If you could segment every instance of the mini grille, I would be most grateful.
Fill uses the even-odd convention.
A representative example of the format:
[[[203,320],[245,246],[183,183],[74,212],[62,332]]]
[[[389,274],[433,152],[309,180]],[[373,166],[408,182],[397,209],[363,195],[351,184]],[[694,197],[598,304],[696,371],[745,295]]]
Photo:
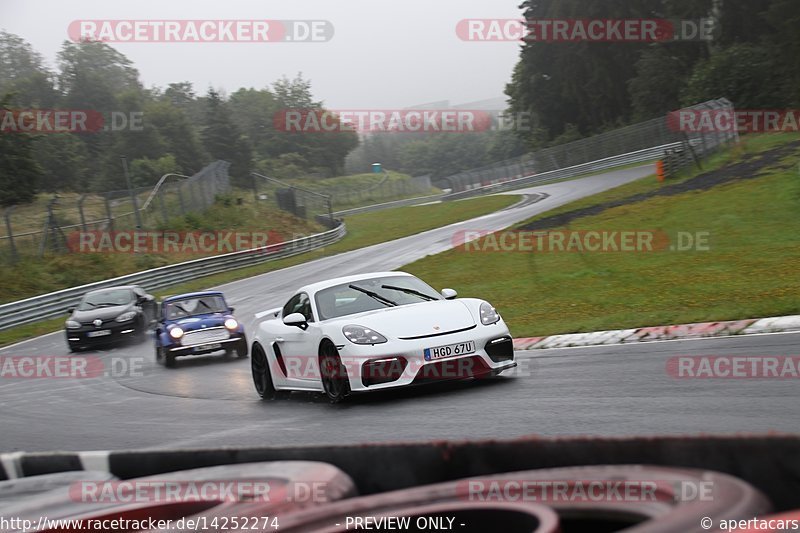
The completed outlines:
[[[215,329],[199,330],[185,333],[182,340],[181,345],[190,346],[201,344],[217,342],[229,339],[231,334],[226,329],[220,328],[213,328]]]

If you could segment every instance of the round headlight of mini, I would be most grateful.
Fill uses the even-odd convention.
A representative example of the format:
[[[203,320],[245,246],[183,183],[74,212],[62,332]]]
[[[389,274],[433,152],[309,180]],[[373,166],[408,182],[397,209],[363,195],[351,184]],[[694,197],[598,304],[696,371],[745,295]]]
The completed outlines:
[[[234,330],[238,328],[238,323],[236,319],[232,318],[229,318],[224,321],[224,327],[230,330]]]
[[[136,317],[136,312],[134,311],[129,311],[118,316],[115,320],[117,322],[126,322],[132,320]]]
[[[67,320],[65,324],[67,329],[76,329],[80,328],[80,323],[76,321],[72,320]]]
[[[181,328],[177,326],[169,330],[169,335],[174,339],[178,339],[182,337],[184,333],[182,329]]]
[[[488,302],[483,302],[480,307],[480,313],[481,321],[483,325],[490,325],[495,323],[500,320],[500,316],[495,309]]]
[[[357,325],[348,325],[343,327],[342,331],[346,338],[352,343],[362,345],[370,345],[386,343],[387,339],[379,333],[369,328]]]

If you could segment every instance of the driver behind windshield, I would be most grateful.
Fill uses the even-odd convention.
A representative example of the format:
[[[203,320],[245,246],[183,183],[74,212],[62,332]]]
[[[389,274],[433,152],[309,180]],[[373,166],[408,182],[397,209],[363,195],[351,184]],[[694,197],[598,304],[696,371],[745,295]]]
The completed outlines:
[[[167,303],[167,319],[177,319],[197,315],[213,313],[225,313],[227,309],[221,297],[204,297],[202,298],[195,298],[182,300],[174,302]]]

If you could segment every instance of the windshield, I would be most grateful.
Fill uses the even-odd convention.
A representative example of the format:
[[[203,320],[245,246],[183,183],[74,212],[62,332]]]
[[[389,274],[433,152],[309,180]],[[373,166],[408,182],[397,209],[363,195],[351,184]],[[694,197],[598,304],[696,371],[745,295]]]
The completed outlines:
[[[188,298],[175,301],[171,301],[166,304],[166,318],[172,320],[192,316],[213,313],[227,313],[228,309],[222,296],[205,296],[197,298]]]
[[[324,289],[316,293],[315,298],[321,320],[325,320],[378,309],[442,299],[441,295],[428,285],[416,277],[402,276],[388,276],[350,282]]]
[[[87,294],[78,306],[78,310],[82,311],[100,308],[124,305],[131,303],[134,299],[132,290],[128,289],[112,289],[110,290],[95,292]]]

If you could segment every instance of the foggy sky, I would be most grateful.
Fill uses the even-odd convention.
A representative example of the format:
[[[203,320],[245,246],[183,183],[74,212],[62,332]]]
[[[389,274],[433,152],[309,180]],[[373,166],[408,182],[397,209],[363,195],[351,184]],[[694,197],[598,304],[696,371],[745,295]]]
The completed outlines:
[[[241,87],[264,88],[285,74],[291,78],[299,72],[312,82],[313,94],[330,108],[348,109],[395,108],[445,100],[455,104],[500,97],[518,57],[519,46],[512,42],[464,42],[455,37],[456,22],[466,18],[520,18],[519,0],[214,0],[0,0],[0,28],[25,38],[54,68],[56,55],[67,35],[67,26],[76,19],[322,19],[332,22],[336,35],[328,43],[113,43],[113,47],[133,61],[145,86],[166,86],[169,82],[190,81],[199,95],[211,86],[231,92]]]

